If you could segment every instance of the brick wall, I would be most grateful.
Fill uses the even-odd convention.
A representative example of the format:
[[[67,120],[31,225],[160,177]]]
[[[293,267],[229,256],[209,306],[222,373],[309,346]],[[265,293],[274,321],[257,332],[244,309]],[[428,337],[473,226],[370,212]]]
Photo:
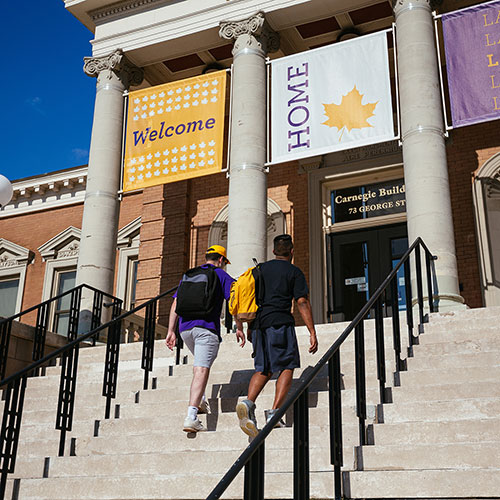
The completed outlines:
[[[483,303],[480,281],[479,260],[472,193],[472,174],[482,166],[486,160],[496,153],[500,151],[498,129],[498,122],[494,121],[477,125],[460,128],[451,131],[447,146],[448,169],[450,182],[453,219],[455,235],[459,281],[462,289],[461,294],[469,307],[482,307]]]
[[[0,237],[22,246],[34,252],[34,260],[28,265],[21,310],[26,309],[41,302],[46,262],[42,262],[42,258],[37,249],[43,244],[70,226],[81,228],[81,222],[83,211],[83,204],[74,205],[18,215],[0,219]],[[121,204],[119,223],[119,228],[121,228],[142,214],[142,193],[135,193],[125,196]],[[29,324],[33,324],[36,320],[35,314],[31,314],[22,319]]]

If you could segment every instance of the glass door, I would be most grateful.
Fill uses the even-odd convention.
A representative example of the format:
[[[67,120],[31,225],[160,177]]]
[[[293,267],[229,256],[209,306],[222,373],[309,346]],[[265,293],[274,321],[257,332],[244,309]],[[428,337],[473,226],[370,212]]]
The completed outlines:
[[[328,320],[334,322],[352,320],[379,286],[390,271],[397,263],[408,247],[406,224],[400,224],[343,233],[335,233],[327,235],[328,308]],[[398,276],[398,295],[399,309],[403,311],[406,307],[404,288],[404,271],[399,271]]]

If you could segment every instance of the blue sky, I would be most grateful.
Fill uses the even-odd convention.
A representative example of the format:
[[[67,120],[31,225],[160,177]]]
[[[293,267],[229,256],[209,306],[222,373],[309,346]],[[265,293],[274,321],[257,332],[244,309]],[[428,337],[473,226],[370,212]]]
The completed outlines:
[[[0,144],[3,151],[0,172],[11,180],[54,171],[87,163],[95,96],[95,79],[83,74],[83,57],[91,55],[91,46],[89,42],[94,35],[65,9],[63,0],[26,0],[22,2],[14,1],[4,1],[2,7],[3,21],[0,37],[4,48],[3,65],[0,87],[2,91],[5,120],[0,133]]]

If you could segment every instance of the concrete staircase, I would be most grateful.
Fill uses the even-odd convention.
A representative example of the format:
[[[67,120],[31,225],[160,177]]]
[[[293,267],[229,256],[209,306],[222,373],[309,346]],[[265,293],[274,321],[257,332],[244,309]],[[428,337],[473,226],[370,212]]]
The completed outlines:
[[[190,364],[173,367],[173,356],[160,340],[155,347],[155,367],[156,389],[142,390],[143,373],[140,369],[141,343],[121,346],[115,418],[103,420],[105,400],[101,395],[104,352],[103,346],[81,350],[73,430],[67,440],[66,457],[57,457],[59,433],[54,428],[59,376],[59,367],[48,368],[46,377],[29,379],[16,470],[10,477],[5,498],[11,498],[15,480],[19,499],[157,499],[204,499],[248,444],[248,437],[239,430],[234,409],[237,401],[245,396],[253,364],[250,345],[240,348],[229,334],[224,339],[207,388],[212,414],[202,417],[209,432],[192,435],[182,432],[192,368]],[[342,350],[344,442],[344,479],[346,496],[354,498],[500,498],[500,307],[433,316],[401,377],[401,387],[392,387],[393,403],[378,406],[378,383],[376,379],[374,329],[373,321],[366,321],[367,391],[370,440],[376,444],[358,448],[358,428],[355,410],[353,341],[348,341]],[[310,395],[311,497],[324,499],[333,497],[333,472],[329,462],[327,381],[326,372],[314,383]],[[266,443],[266,498],[292,498],[293,442],[292,413],[286,415],[287,427],[273,430]],[[344,328],[345,324],[318,326],[320,352],[313,356],[307,353],[308,337],[304,328],[298,328],[303,370],[315,364]],[[271,406],[275,385],[271,382],[257,401],[259,424],[264,422],[263,410]],[[243,498],[243,473],[226,490],[225,498]],[[393,361],[391,321],[386,320],[386,359]],[[387,362],[388,386],[393,386],[393,362]]]

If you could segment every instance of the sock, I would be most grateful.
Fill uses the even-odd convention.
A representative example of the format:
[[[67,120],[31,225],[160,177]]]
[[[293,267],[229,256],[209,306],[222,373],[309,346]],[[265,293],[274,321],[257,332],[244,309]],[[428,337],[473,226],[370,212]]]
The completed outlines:
[[[198,408],[194,406],[190,406],[189,405],[187,414],[191,419],[196,420],[197,418]]]

